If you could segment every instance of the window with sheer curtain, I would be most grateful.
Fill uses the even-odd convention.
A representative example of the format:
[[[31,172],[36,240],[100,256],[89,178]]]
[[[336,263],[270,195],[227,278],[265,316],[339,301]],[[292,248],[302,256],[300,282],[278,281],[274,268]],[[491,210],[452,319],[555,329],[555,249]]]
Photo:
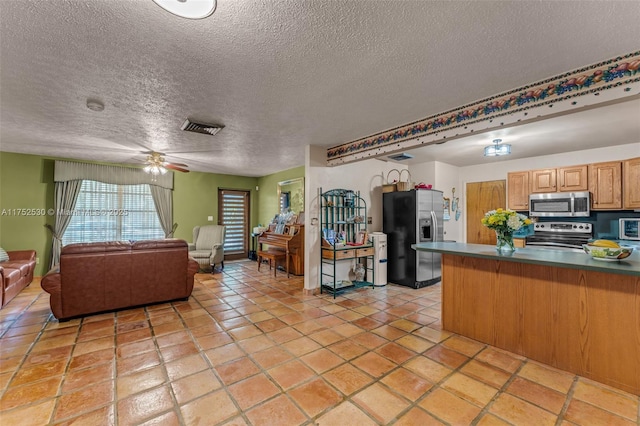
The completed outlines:
[[[161,239],[165,237],[148,184],[125,185],[111,184],[88,180],[83,180],[75,209],[67,213],[73,216],[62,238],[63,245],[72,243],[127,240]]]

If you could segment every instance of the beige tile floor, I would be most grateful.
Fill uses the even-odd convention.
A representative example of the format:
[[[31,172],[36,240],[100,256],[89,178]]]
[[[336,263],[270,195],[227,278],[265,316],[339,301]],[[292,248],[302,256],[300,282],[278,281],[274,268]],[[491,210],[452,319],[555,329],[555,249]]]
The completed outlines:
[[[0,312],[0,425],[10,425],[317,425],[640,425],[639,397],[495,348],[440,329],[440,285],[417,290],[394,285],[374,289],[366,288],[334,298],[327,295],[303,296],[301,277],[272,276],[267,267],[258,272],[255,262],[228,263],[223,273],[199,274],[190,300],[87,317],[60,323],[50,313],[47,294],[41,290],[38,279]]]

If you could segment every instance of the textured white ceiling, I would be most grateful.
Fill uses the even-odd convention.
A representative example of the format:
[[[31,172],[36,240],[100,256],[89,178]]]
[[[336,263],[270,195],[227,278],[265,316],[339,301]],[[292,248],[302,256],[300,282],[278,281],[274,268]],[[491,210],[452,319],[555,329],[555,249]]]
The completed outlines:
[[[556,1],[388,1],[282,0],[278,1],[220,0],[213,16],[203,20],[187,20],[174,17],[149,0],[0,0],[0,151],[135,164],[145,157],[140,153],[149,149],[168,153],[168,159],[189,164],[191,170],[258,177],[304,164],[304,147],[309,144],[330,147],[400,125],[557,74],[639,49],[636,31],[640,9],[639,1],[560,2]],[[186,118],[225,125],[224,129],[214,137],[180,131],[180,126]],[[104,112],[96,113],[85,107],[88,97],[105,103]],[[469,154],[459,154],[459,158],[445,157],[451,163],[470,164]],[[585,144],[575,144],[570,134],[562,133],[568,150]],[[638,126],[624,131],[638,137]],[[626,129],[629,119],[619,125]]]

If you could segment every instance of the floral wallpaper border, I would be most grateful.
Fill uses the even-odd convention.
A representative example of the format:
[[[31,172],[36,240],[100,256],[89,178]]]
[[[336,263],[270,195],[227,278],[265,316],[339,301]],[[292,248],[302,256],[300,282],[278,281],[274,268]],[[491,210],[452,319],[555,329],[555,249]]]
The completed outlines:
[[[493,119],[506,115],[563,101],[575,97],[611,89],[627,84],[640,82],[640,51],[624,55],[503,93],[405,125],[327,149],[327,158],[330,162],[346,157],[394,144],[394,152],[399,142],[406,141],[467,125]],[[631,91],[628,86],[624,91]]]

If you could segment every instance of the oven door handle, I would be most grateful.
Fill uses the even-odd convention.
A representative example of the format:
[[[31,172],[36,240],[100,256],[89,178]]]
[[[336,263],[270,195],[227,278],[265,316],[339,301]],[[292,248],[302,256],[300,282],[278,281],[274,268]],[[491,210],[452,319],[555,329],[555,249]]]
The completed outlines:
[[[545,247],[545,246],[550,247],[564,247],[569,248],[578,249],[582,250],[582,246],[574,245],[565,243],[547,242],[526,242],[526,246]]]
[[[570,200],[571,209],[570,216],[574,216],[575,214],[575,194],[571,192],[570,197],[571,202]]]

